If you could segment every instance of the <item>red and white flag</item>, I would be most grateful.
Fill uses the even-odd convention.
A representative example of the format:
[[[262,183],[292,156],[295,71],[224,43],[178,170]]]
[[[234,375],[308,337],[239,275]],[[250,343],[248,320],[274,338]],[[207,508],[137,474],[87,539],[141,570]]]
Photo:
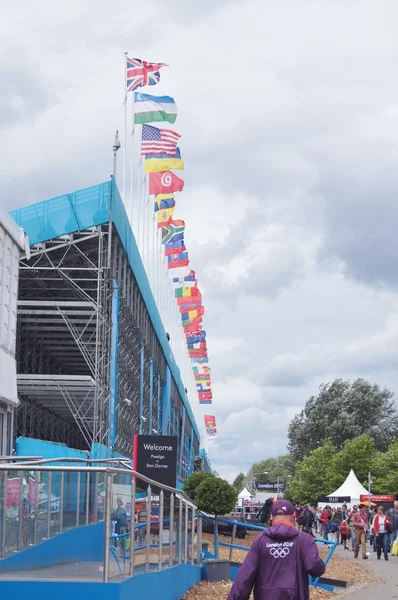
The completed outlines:
[[[184,187],[184,181],[177,176],[171,171],[164,171],[166,172],[152,173],[149,174],[149,194],[154,195],[164,193],[181,192]]]

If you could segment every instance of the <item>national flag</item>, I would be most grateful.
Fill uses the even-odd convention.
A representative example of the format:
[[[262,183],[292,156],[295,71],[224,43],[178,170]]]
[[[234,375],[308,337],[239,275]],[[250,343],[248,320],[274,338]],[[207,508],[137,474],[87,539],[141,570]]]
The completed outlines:
[[[153,63],[134,58],[132,59],[126,57],[126,92],[129,92],[141,87],[148,85],[154,85],[158,83],[160,79],[159,69],[164,66],[168,66],[164,63]]]
[[[206,335],[200,335],[200,332],[195,332],[197,333],[189,334],[186,338],[187,345],[188,344],[202,342],[206,341]]]
[[[179,312],[182,313],[186,313],[195,309],[197,309],[201,307],[203,308],[201,302],[195,302],[191,304],[181,305],[179,307]],[[195,298],[192,299],[195,300]],[[205,312],[201,313],[204,314],[204,313]]]
[[[194,375],[200,374],[204,373],[205,374],[209,373],[211,369],[209,367],[205,366],[199,368],[198,366],[193,366],[192,369]]]
[[[206,386],[202,384],[196,384],[197,390],[198,391],[207,392],[211,392],[212,390],[211,386]]]
[[[181,157],[179,148],[177,148],[174,157],[167,154],[152,154],[146,155],[145,160],[145,173],[162,172],[172,169],[177,170],[184,170],[184,163]]]
[[[173,254],[179,254],[186,251],[184,240],[181,240],[176,242],[172,242],[165,244],[165,255],[167,256]]]
[[[187,327],[189,327],[196,326],[202,323],[203,320],[202,317],[198,317],[198,318],[186,320],[182,321],[182,325],[185,331],[186,326]]]
[[[149,173],[149,195],[157,194],[177,192],[181,192],[184,187],[184,181],[181,179],[171,171],[167,171],[159,173]]]
[[[157,212],[162,209],[166,209],[171,208],[175,206],[175,203],[174,194],[160,194],[155,196],[154,203],[154,212]]]
[[[187,252],[184,252],[180,253],[174,253],[167,256],[168,268],[170,269],[188,266],[190,261],[189,262],[188,254]]]
[[[173,278],[173,284],[175,288],[184,287],[196,287],[197,283],[195,271],[191,270],[188,275],[185,276],[181,278],[177,277]]]
[[[198,307],[182,312],[181,316],[183,320],[190,319],[195,319],[199,317],[203,316],[205,311],[203,306],[199,305]]]
[[[177,298],[177,305],[179,306],[188,305],[193,305],[197,303],[202,303],[202,296],[200,292],[197,296],[185,297],[183,297]],[[198,289],[196,288],[191,288],[194,289]]]
[[[205,349],[204,351],[198,350],[189,350],[188,352],[188,356],[191,358],[202,358],[207,356],[207,352]]]
[[[191,297],[193,298],[197,298],[201,295],[199,289],[194,287],[186,286],[185,285],[174,289],[176,290],[175,291],[175,298],[187,298]]]
[[[192,325],[188,327],[184,327],[184,332],[185,336],[189,335],[192,333],[196,332],[202,328],[202,325],[194,326],[196,325]]]
[[[205,415],[204,418],[204,423],[206,428],[209,429],[215,429],[216,427],[216,417],[212,415]]]
[[[139,124],[155,122],[164,122],[175,123],[177,116],[177,107],[173,98],[169,96],[154,96],[137,92],[134,93],[134,123]]]
[[[176,206],[172,206],[174,207],[162,209],[158,211],[157,212],[157,225],[159,229],[169,224],[172,220],[173,214]]]
[[[206,350],[207,348],[205,340],[204,342],[196,342],[193,344],[187,344],[187,349],[190,350]]]
[[[176,220],[170,222],[167,226],[162,229],[162,244],[166,244],[166,243],[179,241],[183,240],[184,236],[185,226],[185,222],[182,220]]]
[[[202,305],[201,307],[190,310],[181,314],[181,317],[182,321],[186,320],[195,319],[198,317],[202,316],[204,313],[204,308]]]
[[[212,392],[210,391],[211,392],[206,391],[208,392],[199,392],[198,395],[199,399],[201,403],[205,403],[206,401],[210,401],[211,404],[212,396]]]
[[[177,151],[177,145],[178,141],[181,136],[180,134],[172,130],[159,128],[149,125],[142,125],[142,134],[141,155],[145,156],[148,155],[159,154],[159,153],[174,157]]]

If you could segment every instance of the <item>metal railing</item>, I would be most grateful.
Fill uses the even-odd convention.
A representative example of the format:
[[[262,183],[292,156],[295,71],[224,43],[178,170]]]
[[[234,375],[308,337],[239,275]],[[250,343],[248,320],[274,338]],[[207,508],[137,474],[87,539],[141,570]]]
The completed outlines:
[[[92,566],[92,576],[98,579],[100,571],[102,581],[106,583],[111,579],[131,576],[153,570],[161,570],[183,563],[199,564],[202,559],[202,522],[197,517],[197,507],[183,492],[155,481],[132,470],[124,459],[102,459],[94,460],[63,458],[48,459],[36,457],[32,460],[25,457],[7,457],[8,462],[0,462],[0,558],[4,559],[19,551],[27,549],[75,528],[103,523],[103,548],[93,548],[93,556],[88,555],[82,558],[80,549],[76,547],[76,561],[73,552],[73,548],[67,548],[75,571],[78,560]],[[137,493],[139,485],[147,488],[138,499]],[[136,520],[137,502],[141,505],[138,524]],[[117,498],[123,499],[118,509]]]

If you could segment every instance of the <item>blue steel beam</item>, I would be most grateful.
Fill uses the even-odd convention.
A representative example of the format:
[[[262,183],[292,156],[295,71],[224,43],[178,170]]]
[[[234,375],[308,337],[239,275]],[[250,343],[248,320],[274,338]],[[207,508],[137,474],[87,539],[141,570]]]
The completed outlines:
[[[160,421],[161,407],[160,401],[161,403],[161,380],[160,375],[158,375],[157,386],[157,426],[156,428],[158,432],[159,434],[160,432],[161,425]]]
[[[143,434],[143,412],[144,390],[144,378],[145,354],[144,345],[143,342],[141,347],[140,366],[140,392],[139,415],[139,421],[140,419],[139,428],[139,434]]]
[[[166,366],[165,381],[163,388],[162,405],[162,435],[168,435],[169,431],[170,412],[171,404],[170,400],[171,398],[171,374],[170,370],[168,366]]]
[[[150,358],[150,372],[149,376],[150,380],[149,391],[149,427],[148,432],[149,430],[149,435],[152,435],[152,431],[153,427],[152,428],[153,406],[153,400],[154,378],[154,367],[153,360],[154,359]]]
[[[119,313],[120,307],[119,290],[117,282],[113,279],[112,312],[111,348],[110,388],[109,407],[109,422],[108,445],[112,448],[114,448],[117,434],[117,401],[118,379],[118,351],[119,329]]]

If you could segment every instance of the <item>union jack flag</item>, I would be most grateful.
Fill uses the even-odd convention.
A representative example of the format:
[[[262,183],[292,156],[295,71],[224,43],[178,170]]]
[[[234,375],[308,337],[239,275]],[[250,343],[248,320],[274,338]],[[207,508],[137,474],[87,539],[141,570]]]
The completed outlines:
[[[132,91],[140,87],[143,87],[147,85],[156,85],[160,80],[160,76],[159,69],[164,66],[168,66],[164,63],[152,63],[137,59],[126,58],[126,92]]]

